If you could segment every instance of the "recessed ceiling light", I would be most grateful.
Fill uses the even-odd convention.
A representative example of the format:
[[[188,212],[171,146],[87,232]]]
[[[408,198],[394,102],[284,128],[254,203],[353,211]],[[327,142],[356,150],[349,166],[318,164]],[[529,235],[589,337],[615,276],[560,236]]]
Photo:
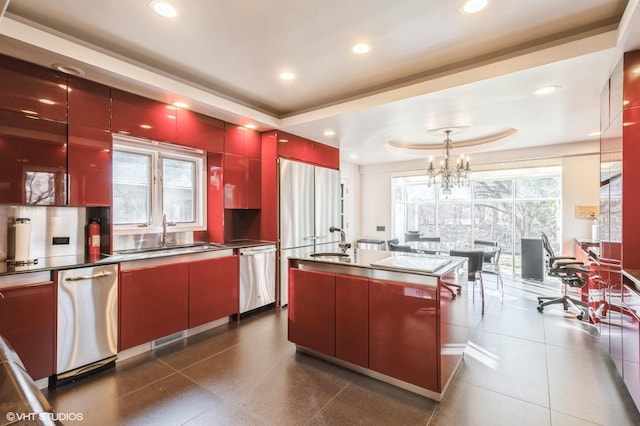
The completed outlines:
[[[282,72],[279,77],[280,77],[280,79],[287,81],[293,80],[297,77],[296,76],[293,72]]]
[[[172,104],[176,107],[179,108],[187,108],[188,106],[188,104],[184,102],[180,101],[176,101]]]
[[[177,16],[177,10],[169,3],[165,1],[157,0],[152,0],[149,4],[153,9],[156,13],[164,17],[172,18]]]
[[[42,104],[51,105],[55,105],[55,102],[51,100],[43,98],[37,100]]]
[[[601,133],[599,132],[592,132],[587,135],[590,137],[600,136]]]
[[[560,89],[560,86],[554,85],[548,85],[550,86],[541,87],[531,92],[535,95],[544,95],[552,93]]]
[[[79,76],[84,74],[84,71],[76,67],[68,65],[54,63],[51,67],[59,71],[67,74]]]
[[[351,159],[355,159],[358,158],[358,155],[356,154],[352,154],[348,157]]]
[[[282,143],[286,143],[290,141],[289,140],[284,138],[280,138],[279,140],[278,138],[278,142]]]
[[[465,0],[460,7],[460,12],[464,14],[471,14],[476,13],[486,8],[488,4],[488,0]]]
[[[370,47],[368,44],[362,43],[357,43],[359,44],[355,44],[352,48],[352,52],[356,54],[364,54],[370,51]]]
[[[244,125],[245,128],[250,129],[255,129],[256,127],[256,125],[254,124],[248,124]]]
[[[323,132],[324,136],[330,137],[335,136],[335,131],[330,129],[328,129]]]

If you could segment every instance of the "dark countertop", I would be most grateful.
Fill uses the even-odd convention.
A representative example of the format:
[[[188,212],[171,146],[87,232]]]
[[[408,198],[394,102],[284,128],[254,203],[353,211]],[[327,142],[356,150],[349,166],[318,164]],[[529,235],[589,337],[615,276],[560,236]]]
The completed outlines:
[[[39,272],[50,270],[57,270],[91,266],[97,264],[119,263],[117,260],[110,261],[111,256],[101,254],[99,258],[91,259],[83,255],[73,255],[50,257],[40,258],[37,263],[22,265],[16,265],[8,263],[4,261],[0,263],[0,276],[24,273]]]
[[[623,269],[622,272],[623,276],[630,280],[633,285],[636,292],[640,294],[640,270],[635,270]]]

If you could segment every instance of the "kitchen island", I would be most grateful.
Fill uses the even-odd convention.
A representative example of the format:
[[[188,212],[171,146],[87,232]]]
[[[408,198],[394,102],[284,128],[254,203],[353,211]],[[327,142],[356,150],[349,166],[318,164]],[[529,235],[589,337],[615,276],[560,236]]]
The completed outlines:
[[[384,251],[358,250],[348,256],[305,256],[289,258],[289,286],[288,331],[289,340],[297,345],[298,350],[324,359],[413,392],[439,401],[446,390],[461,360],[468,338],[466,283],[466,259],[443,256],[428,256]],[[464,292],[456,296],[442,285],[442,281],[462,283]]]

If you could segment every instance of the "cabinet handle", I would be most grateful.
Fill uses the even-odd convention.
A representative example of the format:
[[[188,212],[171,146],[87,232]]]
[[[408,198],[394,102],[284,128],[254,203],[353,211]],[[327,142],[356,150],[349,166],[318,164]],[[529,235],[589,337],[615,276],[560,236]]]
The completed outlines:
[[[88,280],[112,275],[112,272],[111,272],[106,271],[91,275],[83,275],[73,276],[65,278],[65,281],[73,281]]]

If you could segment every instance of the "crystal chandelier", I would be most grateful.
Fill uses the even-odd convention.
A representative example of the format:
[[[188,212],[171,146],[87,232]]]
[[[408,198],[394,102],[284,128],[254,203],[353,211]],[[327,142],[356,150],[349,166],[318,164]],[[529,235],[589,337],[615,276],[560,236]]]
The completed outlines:
[[[463,154],[454,164],[451,156],[452,142],[449,136],[453,130],[451,129],[445,129],[446,138],[444,142],[445,153],[438,169],[435,169],[433,165],[433,157],[430,158],[427,173],[429,186],[437,182],[437,177],[440,181],[439,184],[444,195],[447,196],[451,194],[453,186],[460,187],[466,180],[468,183],[471,172],[468,156],[466,160]]]

